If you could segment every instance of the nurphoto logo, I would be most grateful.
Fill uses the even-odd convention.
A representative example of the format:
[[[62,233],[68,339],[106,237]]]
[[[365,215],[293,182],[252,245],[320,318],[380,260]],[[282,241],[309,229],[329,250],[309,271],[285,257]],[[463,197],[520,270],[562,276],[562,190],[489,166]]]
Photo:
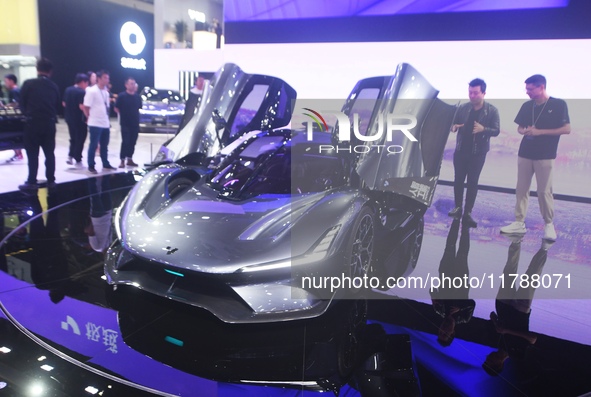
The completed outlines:
[[[353,121],[343,112],[338,112],[332,111],[324,113],[335,117],[339,126],[338,137],[338,142],[351,142],[351,138],[352,134],[358,141],[365,142],[365,144],[344,146],[340,145],[320,145],[319,152],[328,151],[363,153],[367,153],[372,150],[377,150],[378,153],[385,151],[389,154],[395,154],[400,153],[404,150],[403,146],[391,143],[396,132],[401,132],[405,138],[412,142],[418,142],[417,138],[409,131],[417,126],[417,120],[415,116],[410,114],[396,115],[391,113],[381,114],[378,115],[376,131],[370,135],[365,135],[359,130],[360,120],[359,114],[355,113],[352,115]],[[306,122],[307,141],[313,141],[314,124],[322,131],[329,132],[329,128],[323,114],[309,108],[302,108],[311,113],[302,113],[307,116],[312,120]],[[385,133],[385,144],[366,144],[373,142],[380,142],[384,140]]]

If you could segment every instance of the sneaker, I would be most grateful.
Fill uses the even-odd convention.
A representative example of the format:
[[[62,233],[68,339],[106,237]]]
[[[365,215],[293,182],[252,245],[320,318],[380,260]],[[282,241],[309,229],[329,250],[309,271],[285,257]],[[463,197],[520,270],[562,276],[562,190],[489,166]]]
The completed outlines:
[[[509,225],[505,226],[500,229],[500,232],[504,234],[525,234],[527,231],[526,227],[524,222],[515,221]]]
[[[138,164],[134,162],[131,158],[128,158],[127,161],[127,166],[137,167],[138,165]]]
[[[116,170],[116,168],[109,164],[104,166],[103,165],[103,170]]]
[[[470,228],[476,228],[477,226],[477,222],[472,218],[471,213],[467,213],[465,214],[464,215],[462,221],[464,225],[469,227]]]
[[[68,157],[68,160],[65,162],[69,165],[73,165],[74,163],[74,159],[72,157]]]
[[[19,190],[24,191],[37,191],[38,189],[38,185],[35,183],[26,182],[23,184],[18,186]]]
[[[125,161],[122,160],[119,166],[117,167],[120,168],[125,168]]]
[[[554,241],[556,240],[557,236],[553,223],[549,223],[545,225],[544,232],[544,236],[543,238],[547,240]]]
[[[462,207],[455,207],[455,208],[451,210],[448,214],[448,216],[458,219],[462,216]]]
[[[88,170],[91,174],[97,174],[97,170],[93,167],[89,167]]]
[[[79,168],[83,168],[83,164],[82,161],[77,161],[75,164],[76,167]]]

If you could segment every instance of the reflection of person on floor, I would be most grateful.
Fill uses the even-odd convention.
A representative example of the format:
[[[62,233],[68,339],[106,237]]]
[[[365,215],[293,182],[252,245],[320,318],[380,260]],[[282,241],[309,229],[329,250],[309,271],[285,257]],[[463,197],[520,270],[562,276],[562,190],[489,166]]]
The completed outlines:
[[[455,337],[455,329],[456,325],[466,323],[471,320],[475,306],[475,301],[469,298],[469,286],[456,288],[452,285],[442,282],[442,286],[431,293],[433,307],[435,311],[443,320],[439,327],[438,334],[438,342],[445,347],[450,345],[453,341]],[[467,263],[470,244],[470,240],[469,227],[465,225],[462,229],[459,246],[456,254],[456,245],[460,224],[459,219],[455,219],[452,223],[449,231],[443,256],[440,263],[439,270],[439,274],[440,280],[459,278],[463,278],[469,275],[468,262]]]
[[[44,221],[42,206],[37,195],[28,196],[33,214],[29,226],[31,277],[37,289],[49,290],[49,296],[52,302],[57,303],[63,299],[69,287],[68,276],[68,261],[61,241],[58,209],[54,208],[56,204],[56,195],[48,195],[48,205],[46,221]]]
[[[513,241],[509,247],[508,259],[503,272],[504,282],[500,286],[495,303],[496,311],[491,313],[490,318],[499,336],[498,349],[487,356],[483,368],[491,375],[498,375],[503,369],[504,363],[509,357],[519,360],[523,360],[529,347],[537,341],[537,335],[529,330],[529,323],[532,302],[536,288],[532,287],[533,283],[529,282],[524,287],[520,287],[520,278],[513,284],[513,275],[518,274],[518,266],[521,250],[521,237],[512,236]],[[532,280],[533,275],[541,276],[547,257],[548,250],[552,243],[544,240],[541,247],[533,257],[525,273],[528,280]]]
[[[112,202],[111,198],[109,176],[93,178],[88,179],[89,185],[89,192],[91,195],[90,218],[90,222],[85,229],[89,239],[89,243],[95,251],[105,253],[112,241],[112,232],[111,228],[112,216]]]
[[[476,221],[472,218],[471,213],[474,206],[478,190],[478,181],[490,147],[490,138],[500,135],[500,120],[497,108],[484,100],[487,84],[481,79],[475,79],[469,82],[469,96],[470,102],[460,106],[454,119],[451,131],[457,133],[456,146],[453,160],[455,176],[454,183],[455,208],[449,212],[449,216],[460,218],[464,212],[464,223],[470,227],[477,227]],[[464,185],[467,178],[467,184],[465,206],[462,210]]]

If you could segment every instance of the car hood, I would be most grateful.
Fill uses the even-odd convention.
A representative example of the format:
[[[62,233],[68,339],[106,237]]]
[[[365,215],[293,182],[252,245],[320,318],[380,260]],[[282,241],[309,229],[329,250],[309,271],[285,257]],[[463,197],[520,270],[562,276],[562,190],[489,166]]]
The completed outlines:
[[[234,201],[218,197],[219,193],[206,184],[199,182],[180,193],[169,194],[167,187],[180,174],[191,172],[175,164],[158,167],[138,183],[128,196],[121,210],[117,213],[115,220],[122,244],[131,253],[148,260],[179,268],[209,273],[230,273],[250,265],[289,259],[304,254],[332,226],[329,222],[336,222],[340,218],[337,214],[343,206],[348,205],[347,199],[338,199],[328,192],[290,196],[273,194],[262,195],[246,200]],[[292,241],[290,234],[292,228],[319,206],[331,200],[333,210],[323,211],[324,221],[305,226],[308,234]]]
[[[228,63],[219,69],[204,90],[203,97],[198,111],[173,139],[162,146],[155,158],[153,163],[174,162],[190,154],[198,153],[211,157],[218,153],[220,149],[244,133],[254,130],[267,130],[284,127],[290,123],[293,107],[293,101],[296,96],[295,90],[284,81],[275,77],[245,73],[236,64]],[[255,88],[263,86],[268,87],[267,93],[256,109],[248,109],[251,113],[252,118],[244,125],[240,125],[241,107],[247,106],[249,95]],[[220,128],[219,123],[220,119],[227,124],[226,128]],[[216,130],[216,121],[218,121],[218,130]]]

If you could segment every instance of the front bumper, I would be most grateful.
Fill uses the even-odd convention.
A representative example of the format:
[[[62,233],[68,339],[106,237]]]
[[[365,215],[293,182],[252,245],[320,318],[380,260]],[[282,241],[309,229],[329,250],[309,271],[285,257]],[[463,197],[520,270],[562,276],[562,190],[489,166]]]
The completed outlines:
[[[290,269],[265,275],[261,275],[254,280],[251,274],[240,273],[222,274],[210,274],[187,271],[181,272],[174,267],[133,257],[117,242],[108,252],[105,267],[107,282],[112,285],[130,285],[156,295],[202,308],[210,312],[223,321],[229,323],[255,323],[274,322],[314,318],[325,313],[333,299],[323,299],[309,291],[295,286]]]

